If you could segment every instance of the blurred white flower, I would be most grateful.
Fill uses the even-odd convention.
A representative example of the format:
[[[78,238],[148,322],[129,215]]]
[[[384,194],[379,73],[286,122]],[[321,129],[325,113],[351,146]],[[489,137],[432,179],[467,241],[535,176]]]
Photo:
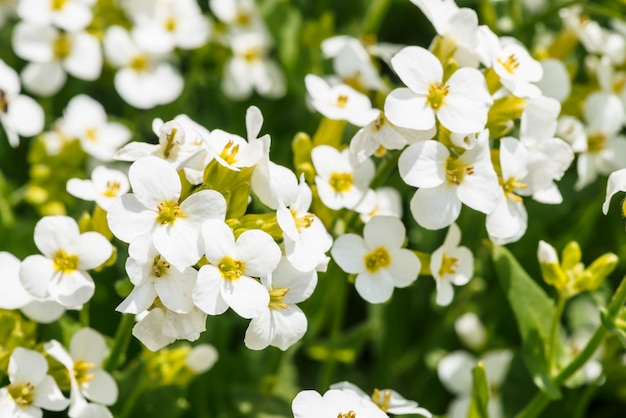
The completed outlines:
[[[130,188],[129,182],[126,175],[121,171],[107,168],[103,166],[97,166],[92,172],[90,180],[84,180],[75,178],[68,180],[66,187],[68,192],[72,195],[80,199],[88,201],[95,201],[97,205],[106,211],[114,200],[116,198],[128,192]]]

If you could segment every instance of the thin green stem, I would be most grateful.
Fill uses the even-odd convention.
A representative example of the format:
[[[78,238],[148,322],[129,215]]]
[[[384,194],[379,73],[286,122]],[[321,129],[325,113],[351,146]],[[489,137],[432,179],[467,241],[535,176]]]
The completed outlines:
[[[563,293],[559,293],[558,300],[554,316],[552,320],[550,331],[549,343],[548,350],[548,361],[550,373],[551,375],[555,370],[558,365],[557,358],[557,354],[558,340],[560,332],[560,322],[567,299]]]
[[[369,7],[366,12],[363,23],[362,30],[362,34],[372,34],[378,32],[386,13],[389,6],[392,0],[374,0],[369,3]]]
[[[89,327],[90,325],[90,318],[89,303],[85,303],[79,313],[79,316],[80,322],[83,327]]]
[[[122,411],[119,413],[118,418],[124,418],[129,417],[137,403],[138,398],[147,386],[148,381],[147,377],[147,373],[144,369],[140,375],[139,382],[133,387],[132,391],[125,401]]]
[[[626,277],[624,277],[612,298],[607,309],[604,323],[598,327],[585,347],[571,362],[554,377],[553,382],[556,387],[560,387],[563,383],[578,371],[593,355],[603,341],[608,331],[604,324],[613,324],[626,300]],[[550,401],[547,395],[543,392],[539,392],[533,398],[529,404],[521,411],[517,414],[516,418],[533,418],[540,414]]]
[[[130,341],[132,327],[135,323],[135,315],[129,314],[125,314],[120,321],[116,332],[115,341],[111,353],[104,366],[105,371],[112,372],[117,367],[121,357],[125,353]]]

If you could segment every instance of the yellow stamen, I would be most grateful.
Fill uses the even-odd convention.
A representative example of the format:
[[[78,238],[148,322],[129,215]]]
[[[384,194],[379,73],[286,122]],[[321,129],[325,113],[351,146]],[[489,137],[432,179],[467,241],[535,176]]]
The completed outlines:
[[[509,177],[506,182],[502,182],[501,185],[507,199],[520,203],[524,202],[523,201],[522,197],[516,194],[515,193],[515,189],[524,189],[528,187],[528,184],[519,181],[514,178],[516,177]]]
[[[71,43],[71,39],[66,35],[59,35],[54,41],[52,47],[54,55],[57,59],[63,59],[69,55],[71,51],[72,44]]]
[[[119,182],[113,181],[107,181],[105,190],[102,194],[103,196],[110,197],[117,197],[121,186]]]
[[[262,57],[262,50],[259,48],[247,48],[242,54],[243,58],[247,61],[251,63],[252,62],[260,61]]]
[[[74,368],[73,373],[79,385],[87,382],[91,380],[95,377],[95,374],[89,372],[96,366],[92,363],[88,363],[82,360],[74,363]]]
[[[177,26],[177,22],[175,18],[171,16],[169,17],[168,17],[164,23],[164,26],[167,31],[172,32],[175,30]]]
[[[446,275],[455,274],[458,267],[458,259],[454,257],[449,257],[444,253],[442,256],[442,261],[441,266],[438,273],[439,277],[442,278]]]
[[[0,110],[1,112],[6,114],[8,111],[8,103],[6,95],[6,93],[4,90],[0,89]]]
[[[219,156],[228,164],[231,165],[235,164],[237,161],[237,156],[239,149],[239,144],[235,145],[233,140],[229,140],[223,149]]]
[[[225,280],[229,280],[234,281],[240,279],[245,269],[245,262],[238,260],[234,260],[230,257],[226,255],[218,264],[218,268],[222,276]]]
[[[588,152],[595,153],[604,150],[608,141],[608,139],[604,134],[600,133],[588,135],[587,142],[588,140]]]
[[[162,277],[167,274],[168,271],[171,266],[170,265],[167,261],[163,260],[160,255],[156,255],[158,256],[154,257],[153,262],[152,273],[158,278]]]
[[[392,393],[389,389],[382,392],[375,388],[372,395],[372,399],[375,404],[384,412],[388,411],[391,399]]]
[[[377,272],[380,268],[387,268],[391,263],[391,257],[389,253],[385,247],[379,247],[374,250],[366,254],[364,260],[366,268],[369,273],[373,273]]]
[[[245,26],[251,23],[251,17],[248,13],[244,12],[239,12],[236,17],[235,20],[236,23],[242,26]]]
[[[303,229],[310,227],[315,218],[313,214],[307,214],[302,217],[297,218],[297,212],[293,209],[289,209],[295,222],[297,230],[300,232]]]
[[[79,260],[77,256],[73,254],[69,254],[63,250],[58,250],[53,257],[53,265],[56,271],[60,271],[63,273],[71,273],[77,269]]]
[[[178,203],[174,201],[162,201],[157,207],[158,214],[156,218],[156,221],[163,225],[168,224],[174,224],[176,219],[184,217],[184,215],[181,211]]]
[[[61,10],[63,9],[67,2],[67,0],[51,0],[50,2],[50,6],[52,10],[57,10],[55,11]]]
[[[85,132],[85,135],[90,142],[96,142],[98,138],[96,129],[92,128],[88,128]]]
[[[332,172],[329,179],[329,184],[333,190],[337,193],[343,193],[347,192],[351,189],[353,182],[353,178],[352,173],[344,173]]]
[[[288,305],[284,301],[284,296],[288,293],[289,289],[287,288],[279,288],[277,289],[273,289],[269,291],[270,298],[269,307],[275,310],[281,310],[288,309]]]
[[[131,69],[137,72],[144,72],[148,70],[149,68],[150,62],[148,56],[144,54],[140,54],[133,57],[130,64]]]
[[[474,172],[474,167],[471,165],[467,165],[463,162],[456,158],[448,157],[446,164],[446,173],[447,181],[452,184],[459,185],[463,180],[466,175],[472,175]]]
[[[338,95],[336,106],[343,109],[347,105],[348,99],[349,98],[345,95],[340,95],[339,97]]]
[[[430,83],[429,87],[427,99],[427,103],[432,109],[436,110],[440,108],[445,102],[445,98],[449,92],[449,86],[442,83]]]
[[[7,388],[9,393],[17,405],[21,406],[27,406],[33,404],[35,392],[34,394],[35,387],[29,382],[18,384],[10,384]]]
[[[497,58],[497,62],[501,64],[509,74],[514,75],[516,71],[520,64],[515,54],[511,54],[504,62],[501,58]]]
[[[337,418],[355,418],[357,417],[356,413],[352,410],[351,410],[346,413],[342,413],[340,412],[337,416]]]

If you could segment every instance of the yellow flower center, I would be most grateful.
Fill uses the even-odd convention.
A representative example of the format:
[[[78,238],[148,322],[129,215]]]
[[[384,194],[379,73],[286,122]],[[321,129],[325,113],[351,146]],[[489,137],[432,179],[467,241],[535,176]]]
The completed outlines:
[[[105,190],[102,194],[103,196],[110,197],[114,197],[118,196],[119,191],[120,187],[121,186],[119,182],[113,181],[107,181]]]
[[[442,257],[442,262],[438,274],[441,279],[444,275],[455,274],[458,267],[458,259],[454,257],[449,257],[444,253]]]
[[[344,108],[346,107],[348,101],[348,97],[345,95],[339,95],[337,99],[336,106],[343,109]]]
[[[150,62],[148,56],[144,54],[140,54],[134,56],[131,61],[130,66],[131,69],[137,72],[143,72],[148,71],[150,64]]]
[[[239,149],[239,144],[235,145],[233,140],[229,140],[225,146],[220,154],[220,156],[227,164],[232,165],[237,162],[237,156]]]
[[[163,225],[168,224],[173,224],[177,218],[185,217],[181,211],[178,203],[174,201],[162,201],[157,207],[158,214],[156,218],[157,222]]]
[[[448,157],[446,164],[446,177],[448,182],[452,184],[459,185],[463,180],[466,175],[470,175],[474,173],[474,167],[471,165],[467,165],[463,162],[456,158]]]
[[[291,213],[296,225],[296,227],[299,232],[303,229],[305,229],[311,226],[311,225],[314,220],[314,215],[312,214],[307,214],[302,217],[297,218],[297,213],[294,209],[290,209],[290,213]]]
[[[497,62],[501,64],[509,74],[514,75],[516,71],[520,64],[515,54],[511,54],[504,62],[501,58],[497,58]]]
[[[374,250],[366,254],[364,260],[366,268],[369,273],[376,273],[379,269],[388,267],[391,262],[391,258],[389,253],[385,247],[379,247]]]
[[[593,134],[589,135],[587,139],[588,143],[588,152],[593,153],[601,151],[606,148],[607,141],[607,137],[602,133]]]
[[[167,18],[164,23],[164,26],[167,31],[172,32],[175,30],[177,26],[177,22],[175,18],[171,16]]]
[[[63,273],[71,273],[77,269],[79,260],[77,256],[73,254],[69,254],[63,250],[58,250],[53,257],[53,265],[56,271],[60,271]]]
[[[329,179],[329,184],[333,190],[337,193],[343,193],[347,192],[351,189],[353,182],[353,177],[352,173],[344,173],[332,172]]]
[[[430,83],[429,87],[427,99],[427,103],[432,109],[436,110],[440,108],[445,102],[445,98],[449,92],[449,86],[442,83]]]
[[[252,62],[260,61],[262,56],[262,52],[260,48],[249,48],[244,51],[242,55],[245,60],[251,63]]]
[[[9,393],[17,405],[26,406],[33,404],[35,392],[34,394],[35,387],[29,382],[18,384],[10,384],[7,389]]]
[[[96,142],[98,138],[96,129],[92,128],[87,128],[85,132],[85,135],[90,142]]]
[[[62,10],[66,4],[67,2],[67,0],[51,0],[50,2],[50,6],[52,10]]]
[[[375,131],[379,131],[383,126],[384,125],[386,120],[385,116],[383,112],[380,112],[380,113],[377,119],[374,121],[373,128]]]
[[[235,260],[228,256],[225,256],[218,264],[218,269],[220,270],[222,277],[226,280],[232,280],[230,281],[238,280],[242,276],[245,269],[245,263],[239,260]]]
[[[244,12],[239,12],[235,18],[235,22],[240,25],[243,26],[249,25],[251,21],[251,17],[248,13]]]
[[[69,55],[71,51],[71,39],[66,35],[59,35],[54,41],[52,47],[54,55],[58,59],[63,59]]]
[[[340,412],[337,416],[337,418],[355,418],[357,417],[356,413],[352,410],[351,410],[346,413],[342,413]]]
[[[283,310],[288,308],[287,304],[284,301],[284,296],[288,293],[289,289],[287,288],[280,288],[276,289],[273,289],[269,291],[270,298],[269,307],[275,310]]]
[[[519,181],[514,178],[516,177],[509,177],[506,182],[500,182],[507,199],[520,203],[523,201],[522,197],[514,193],[515,189],[524,189],[528,187],[528,184]]]
[[[391,400],[392,392],[389,390],[382,392],[376,388],[375,388],[372,395],[372,400],[382,411],[387,412],[389,408],[389,404]]]
[[[152,272],[155,277],[159,278],[167,274],[170,267],[170,264],[166,261],[162,259],[160,255],[154,257],[153,262]]]
[[[95,374],[89,372],[96,366],[92,363],[88,363],[81,360],[74,363],[73,373],[79,385],[87,382],[91,380],[95,377]]]

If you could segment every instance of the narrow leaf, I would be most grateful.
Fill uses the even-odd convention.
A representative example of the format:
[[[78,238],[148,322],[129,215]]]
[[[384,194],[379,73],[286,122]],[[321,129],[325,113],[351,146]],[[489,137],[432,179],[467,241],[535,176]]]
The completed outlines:
[[[489,399],[489,387],[483,362],[481,361],[473,368],[473,393],[468,414],[468,418],[489,418],[487,406]]]

